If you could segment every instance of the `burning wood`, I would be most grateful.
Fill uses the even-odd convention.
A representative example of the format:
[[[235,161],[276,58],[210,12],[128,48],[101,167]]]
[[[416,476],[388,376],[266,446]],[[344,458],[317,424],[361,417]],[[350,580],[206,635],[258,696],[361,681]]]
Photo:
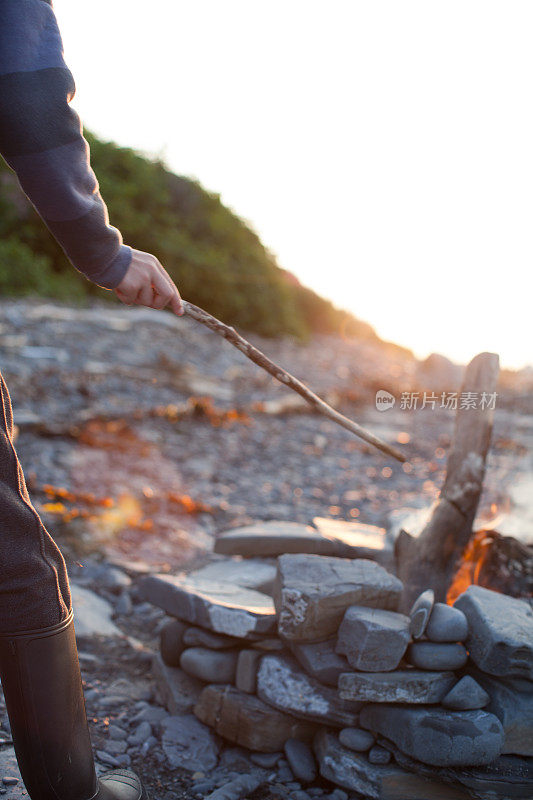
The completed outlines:
[[[438,600],[444,600],[459,560],[472,534],[472,527],[481,494],[485,469],[485,462],[491,438],[493,419],[493,411],[488,405],[484,408],[464,408],[457,411],[454,439],[448,459],[447,473],[440,497],[426,526],[416,540],[403,530],[397,540],[396,551],[399,577],[404,581],[403,609],[409,608],[418,594],[426,588],[433,588]],[[481,353],[472,360],[466,369],[462,391],[490,395],[495,391],[499,370],[499,360],[497,354]]]

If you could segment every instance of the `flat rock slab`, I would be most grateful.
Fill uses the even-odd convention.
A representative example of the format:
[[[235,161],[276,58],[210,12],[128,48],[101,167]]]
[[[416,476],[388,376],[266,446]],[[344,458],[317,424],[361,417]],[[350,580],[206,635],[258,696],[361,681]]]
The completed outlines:
[[[324,684],[337,687],[339,676],[350,669],[346,659],[334,651],[338,641],[334,638],[322,642],[310,643],[290,642],[290,649],[307,674]]]
[[[157,692],[162,703],[171,714],[190,712],[196,703],[203,688],[204,684],[183,672],[182,668],[166,665],[159,653],[155,653],[152,662],[152,673],[155,679]]]
[[[226,559],[214,562],[194,572],[190,573],[188,577],[195,580],[233,583],[238,586],[251,589],[271,595],[276,575],[276,565],[265,560],[251,559]]]
[[[468,656],[465,647],[459,643],[450,643],[426,641],[418,641],[411,644],[408,649],[407,656],[407,660],[416,667],[420,669],[434,670],[438,671],[445,670],[459,670],[466,664]]]
[[[275,557],[285,553],[311,553],[323,555],[338,555],[335,543],[323,536],[313,527],[299,523],[280,521],[266,521],[230,530],[218,536],[214,545],[214,552],[227,555],[256,556],[270,556]]]
[[[207,726],[203,724],[193,714],[183,714],[168,717],[162,721],[162,748],[166,755],[170,765],[175,768],[182,768],[192,772],[200,771],[208,772],[216,766],[218,761],[219,745],[216,738]]]
[[[502,753],[533,757],[533,686],[530,682],[523,679],[497,679],[476,670],[475,675],[478,682],[489,695],[489,700],[486,710],[491,712],[499,719],[503,726],[505,739]]]
[[[168,614],[177,618],[209,629],[213,631],[242,639],[255,638],[274,631],[276,626],[276,614],[271,598],[264,594],[228,583],[195,581],[164,574],[145,576],[139,581],[140,593],[144,599],[165,610]]]
[[[439,602],[435,603],[428,622],[425,633],[428,639],[433,642],[464,642],[468,635],[468,623],[465,615],[457,608]]]
[[[345,702],[334,689],[324,686],[304,672],[293,658],[286,656],[265,655],[262,660],[257,677],[257,693],[260,698],[274,707],[298,717],[334,726],[345,727],[357,725],[359,705]]]
[[[361,726],[375,733],[379,733],[389,739],[401,750],[408,755],[424,763],[436,766],[472,766],[489,764],[499,756],[502,750],[504,737],[502,725],[494,715],[481,710],[457,712],[452,712],[436,707],[421,707],[379,704],[369,704],[362,709],[360,716]]]
[[[269,753],[282,750],[287,739],[294,738],[310,742],[316,730],[316,725],[302,721],[271,707],[255,696],[241,692],[234,687],[221,685],[212,685],[205,687],[194,710],[197,717],[203,722],[216,730],[219,735],[228,740],[253,751]]]
[[[281,636],[289,640],[300,641],[311,641],[331,637],[336,633],[347,608],[353,604],[391,610],[397,609],[402,590],[402,582],[375,562],[367,560],[354,560],[313,555],[286,554],[278,557],[278,568],[274,590],[274,603],[279,616],[278,629]]]
[[[387,568],[393,566],[394,558],[392,540],[388,539],[384,528],[353,521],[354,522],[318,517],[314,517],[313,523],[321,535],[332,542],[336,543],[337,552],[332,554],[340,557],[369,559],[377,561]]]
[[[470,795],[447,785],[405,770],[393,764],[381,765],[370,763],[366,755],[354,752],[344,747],[334,735],[324,730],[319,732],[315,738],[314,747],[322,776],[335,784],[372,800],[468,800]]]
[[[339,677],[338,688],[342,699],[364,702],[421,704],[432,704],[441,702],[457,680],[452,672],[434,672],[414,670],[399,670],[394,672],[382,673],[356,673],[352,672],[343,674]]]
[[[396,669],[406,651],[410,637],[409,631],[410,623],[409,617],[392,611],[353,605],[347,609],[339,628],[336,652],[345,655],[349,663],[354,669],[371,672],[380,671],[388,671]]]
[[[508,677],[522,677],[533,681],[533,610],[527,602],[474,585],[472,585],[457,599],[454,605],[466,615],[469,627],[469,635],[466,643],[472,661],[483,671],[492,675]]]

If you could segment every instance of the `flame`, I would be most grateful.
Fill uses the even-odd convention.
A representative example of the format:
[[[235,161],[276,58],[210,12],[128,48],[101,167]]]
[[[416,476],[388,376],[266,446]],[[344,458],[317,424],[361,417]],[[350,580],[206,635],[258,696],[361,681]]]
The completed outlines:
[[[463,553],[460,565],[447,592],[446,602],[450,605],[472,584],[478,585],[481,571],[486,561],[493,542],[493,536],[490,531],[485,528],[474,533],[466,547]]]

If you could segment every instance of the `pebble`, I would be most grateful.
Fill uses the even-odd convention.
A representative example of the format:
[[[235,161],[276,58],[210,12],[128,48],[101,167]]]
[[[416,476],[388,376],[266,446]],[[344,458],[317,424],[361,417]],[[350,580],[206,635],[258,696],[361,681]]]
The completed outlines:
[[[96,753],[97,756],[100,761],[110,766],[115,767],[120,766],[120,762],[116,757],[105,751],[101,750],[97,750]]]
[[[135,730],[134,733],[128,736],[128,743],[132,745],[140,745],[144,743],[152,734],[152,730],[150,724],[146,721],[142,721]]]
[[[260,660],[263,654],[259,650],[243,649],[239,652],[236,669],[235,682],[238,689],[251,694],[255,693],[257,684],[257,674]]]
[[[106,751],[113,755],[117,756],[126,753],[128,746],[126,741],[111,740],[106,743]]]
[[[391,759],[391,754],[388,750],[378,745],[374,745],[368,753],[368,760],[373,764],[379,764],[384,765],[389,763]]]
[[[490,702],[490,696],[471,676],[467,675],[460,679],[457,683],[442,700],[442,705],[447,708],[457,710],[472,710],[484,708]]]
[[[158,744],[158,741],[156,737],[152,735],[143,743],[140,752],[143,757],[147,755],[147,754],[154,746]]]
[[[368,731],[357,728],[343,728],[339,734],[339,741],[346,747],[356,752],[366,752],[374,745],[375,741],[374,735]]]
[[[183,651],[180,658],[180,665],[184,672],[207,683],[233,683],[235,679],[238,653],[234,651],[215,651],[201,647],[192,647]]]
[[[294,776],[289,766],[282,766],[278,771],[277,775],[277,779],[281,782],[285,783],[293,780]]]
[[[127,754],[120,755],[116,757],[117,762],[120,767],[127,767],[131,765],[132,760],[130,755],[126,753]]]
[[[187,629],[185,624],[176,619],[165,621],[159,633],[160,641],[160,651],[164,662],[169,666],[179,666],[179,662],[181,654],[185,648],[184,635]]]
[[[425,633],[428,639],[433,642],[461,642],[465,641],[468,635],[468,623],[465,614],[457,608],[455,608],[444,603],[436,603],[433,607]]]
[[[460,669],[466,664],[468,656],[467,652],[463,645],[458,643],[436,643],[429,641],[420,641],[412,644],[408,647],[407,657],[409,662],[420,669],[438,671],[451,671]]]
[[[2,776],[2,781],[5,786],[12,786],[18,784],[19,780],[17,777],[6,776]]]
[[[422,637],[425,631],[434,603],[435,598],[433,589],[428,589],[419,596],[413,605],[410,612],[410,631],[411,635],[414,639],[418,639]]]
[[[344,791],[340,789],[336,789],[328,795],[328,800],[348,800],[348,794]]]
[[[281,753],[251,753],[250,760],[256,765],[266,769],[270,769],[274,767],[280,759]]]
[[[303,783],[311,783],[316,779],[317,771],[316,762],[311,748],[303,742],[293,738],[285,741],[284,751],[288,762],[294,776]]]
[[[128,591],[123,591],[118,598],[115,604],[115,612],[120,615],[130,615],[133,610],[133,604],[130,595]]]
[[[127,732],[121,727],[113,723],[111,723],[108,728],[108,735],[111,740],[123,740],[127,738]]]
[[[151,724],[155,724],[159,722],[163,719],[168,716],[168,712],[160,706],[150,705],[146,703],[143,703],[143,708],[135,715],[130,720],[130,724],[135,724],[146,721]]]

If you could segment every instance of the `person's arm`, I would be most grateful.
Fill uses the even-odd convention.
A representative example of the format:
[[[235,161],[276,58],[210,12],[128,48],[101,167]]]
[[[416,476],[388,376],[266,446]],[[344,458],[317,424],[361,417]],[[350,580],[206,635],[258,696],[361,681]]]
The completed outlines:
[[[120,300],[128,304],[136,303],[162,309],[168,303],[177,314],[183,313],[178,291],[168,274],[153,255],[134,250],[123,243],[120,232],[109,224],[107,209],[99,191],[97,179],[90,165],[89,147],[83,136],[79,117],[69,104],[75,92],[74,80],[63,59],[63,47],[55,16],[50,3],[45,0],[0,0],[0,153],[15,172],[23,189],[75,268],[95,284],[115,291]]]

